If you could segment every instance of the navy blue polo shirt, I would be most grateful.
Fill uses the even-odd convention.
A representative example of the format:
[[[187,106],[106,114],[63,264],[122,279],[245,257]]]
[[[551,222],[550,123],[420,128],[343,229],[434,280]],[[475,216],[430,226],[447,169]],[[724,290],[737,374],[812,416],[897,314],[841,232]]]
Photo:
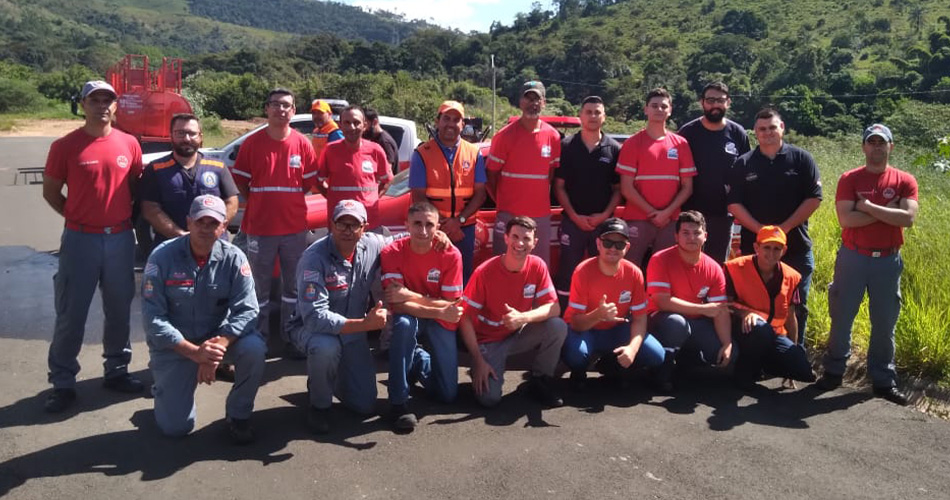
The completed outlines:
[[[701,118],[697,118],[684,125],[677,133],[687,139],[697,170],[697,175],[693,180],[693,193],[683,206],[683,210],[697,210],[707,216],[726,216],[728,212],[726,199],[729,180],[728,174],[737,158],[750,151],[750,143],[745,129],[737,123],[727,119],[722,130],[709,130],[701,123]]]
[[[618,142],[604,133],[599,143],[590,151],[584,143],[580,132],[562,139],[560,166],[555,169],[555,177],[564,180],[566,192],[573,208],[579,215],[590,215],[603,212],[607,207],[613,194],[613,187],[621,182],[615,168],[621,146]]]
[[[199,153],[198,162],[188,170],[178,163],[171,154],[152,162],[144,169],[140,184],[141,200],[158,203],[163,211],[169,216],[174,223],[183,229],[187,228],[186,218],[195,197],[205,194],[210,194],[226,199],[237,195],[238,191],[230,172],[220,160],[206,159]],[[156,244],[166,238],[156,233]]]
[[[813,198],[822,199],[822,189],[818,168],[811,154],[800,148],[784,143],[773,160],[768,158],[758,148],[737,158],[730,173],[729,192],[726,199],[729,204],[737,203],[743,205],[756,220],[763,224],[777,225],[785,221],[806,199]],[[806,221],[789,232],[787,247],[789,256],[804,255],[812,246]],[[756,235],[743,227],[741,235],[741,250],[744,255],[753,253],[753,245]]]

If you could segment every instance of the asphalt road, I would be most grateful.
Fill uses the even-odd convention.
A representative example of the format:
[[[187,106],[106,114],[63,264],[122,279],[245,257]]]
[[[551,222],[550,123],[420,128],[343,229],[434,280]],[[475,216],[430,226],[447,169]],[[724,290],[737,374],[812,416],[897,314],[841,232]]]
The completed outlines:
[[[411,435],[395,435],[381,416],[363,420],[337,408],[332,434],[315,439],[304,428],[305,382],[303,363],[270,358],[254,417],[260,440],[249,448],[228,444],[221,421],[228,383],[198,389],[198,422],[195,434],[177,441],[158,436],[149,399],[120,397],[102,390],[99,365],[102,317],[98,298],[92,304],[81,361],[79,400],[73,412],[57,416],[44,415],[46,351],[53,324],[51,279],[57,265],[54,255],[62,222],[42,201],[39,186],[12,186],[0,180],[0,403],[0,495],[12,498],[355,498],[897,498],[946,499],[950,490],[950,423],[869,397],[868,393],[844,389],[823,395],[808,388],[780,392],[775,382],[752,396],[735,391],[718,373],[697,374],[675,397],[657,396],[637,386],[623,394],[594,382],[590,394],[573,394],[562,384],[568,405],[545,411],[519,394],[520,372],[508,372],[505,397],[499,409],[483,411],[474,402],[464,370],[459,403],[449,406],[427,402],[422,395],[413,402],[422,422]],[[0,139],[0,177],[19,165],[41,165],[49,139]],[[149,380],[137,298],[133,305],[133,372]],[[379,373],[379,410],[386,410],[386,373]]]

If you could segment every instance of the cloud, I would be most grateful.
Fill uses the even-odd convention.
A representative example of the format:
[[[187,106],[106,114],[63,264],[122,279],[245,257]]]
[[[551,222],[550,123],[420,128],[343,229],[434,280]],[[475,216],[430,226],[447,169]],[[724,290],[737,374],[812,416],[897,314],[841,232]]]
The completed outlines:
[[[353,0],[348,2],[366,9],[387,11],[402,14],[408,19],[419,19],[445,27],[455,28],[465,32],[474,30],[479,31],[487,31],[492,21],[504,17],[497,7],[502,4],[502,0],[458,0],[449,2],[428,0]],[[510,19],[502,21],[510,23]]]

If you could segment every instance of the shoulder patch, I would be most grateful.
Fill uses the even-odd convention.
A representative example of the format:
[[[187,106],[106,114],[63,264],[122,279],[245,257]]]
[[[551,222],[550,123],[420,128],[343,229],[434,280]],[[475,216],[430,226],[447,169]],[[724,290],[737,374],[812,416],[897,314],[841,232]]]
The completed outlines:
[[[157,162],[152,164],[154,170],[159,170],[173,166],[177,163],[173,158],[166,161]]]
[[[224,168],[224,163],[218,160],[208,159],[204,159],[204,157],[201,161],[202,165],[214,167],[219,168]]]

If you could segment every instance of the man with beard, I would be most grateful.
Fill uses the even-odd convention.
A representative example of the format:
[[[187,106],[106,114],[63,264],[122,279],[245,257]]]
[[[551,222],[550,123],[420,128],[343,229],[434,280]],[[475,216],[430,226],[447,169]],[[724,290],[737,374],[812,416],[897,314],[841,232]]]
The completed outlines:
[[[693,192],[682,208],[688,210],[697,210],[704,215],[708,228],[708,237],[703,251],[722,264],[728,258],[732,234],[733,217],[728,213],[726,206],[726,190],[728,183],[728,173],[737,157],[749,152],[750,145],[746,130],[739,124],[724,117],[731,105],[728,88],[724,82],[711,82],[704,87],[700,99],[703,115],[687,123],[677,132],[688,141],[697,170],[697,175],[693,182]]]
[[[362,137],[380,145],[383,149],[392,172],[396,173],[399,167],[398,146],[395,140],[387,131],[383,129],[380,123],[378,111],[373,108],[365,108],[365,114],[366,126]]]
[[[141,210],[143,215],[155,231],[154,244],[158,245],[162,241],[180,236],[187,232],[186,218],[192,202],[198,195],[211,194],[222,199],[225,203],[228,221],[233,218],[238,208],[238,191],[229,169],[220,160],[206,159],[198,150],[202,145],[202,133],[199,119],[194,114],[175,114],[170,123],[173,153],[149,164],[144,170],[140,185]]]
[[[339,127],[332,117],[332,111],[330,106],[326,101],[317,99],[312,102],[311,107],[311,114],[314,127],[311,136],[311,140],[315,155],[318,160],[326,145],[343,139],[342,133]]]

